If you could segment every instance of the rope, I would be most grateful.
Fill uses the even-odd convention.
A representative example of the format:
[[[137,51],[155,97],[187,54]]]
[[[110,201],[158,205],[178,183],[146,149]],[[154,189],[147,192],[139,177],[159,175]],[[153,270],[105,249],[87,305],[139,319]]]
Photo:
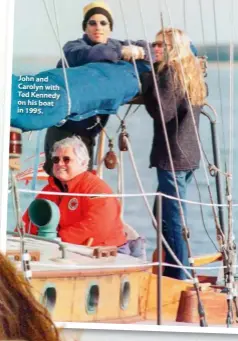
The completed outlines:
[[[226,267],[224,266],[202,266],[204,267],[198,266],[182,266],[168,263],[164,262],[156,262],[144,263],[128,264],[128,262],[125,264],[111,264],[90,265],[86,265],[66,264],[68,265],[61,264],[57,264],[45,263],[39,262],[40,266],[51,267],[56,267],[70,269],[70,268],[79,269],[89,270],[98,269],[102,270],[102,266],[104,270],[105,269],[122,269],[139,268],[143,267],[143,268],[155,266],[160,266],[158,265],[174,268],[183,268],[187,270],[192,270],[190,269],[194,268],[197,270],[215,270],[226,269]],[[238,267],[238,266],[233,266],[234,269]],[[37,261],[33,263],[37,264]]]
[[[55,36],[57,42],[59,46],[60,50],[62,50],[61,45],[61,43],[59,39],[58,38],[57,32],[56,31],[52,23],[49,13],[48,8],[46,4],[45,0],[42,0],[46,11],[47,16],[49,20],[49,22],[51,26],[53,32]],[[66,62],[67,67],[69,67],[66,57],[64,56],[65,64]],[[62,53],[64,54],[64,52]]]
[[[56,38],[56,40],[58,44],[60,49],[60,53],[62,62],[62,66],[65,84],[66,91],[67,97],[68,107],[68,111],[65,119],[60,122],[57,126],[60,126],[64,124],[66,120],[67,117],[70,116],[71,112],[71,99],[68,81],[67,74],[65,66],[69,67],[63,49],[62,49],[59,35],[59,31],[57,18],[58,18],[56,11],[56,7],[55,0],[53,0],[54,9],[56,24],[56,30],[54,29],[45,0],[43,0],[43,1],[48,18],[51,26]]]
[[[183,10],[184,24],[184,30],[186,33],[187,29],[186,14],[186,0],[183,0]]]
[[[119,2],[123,19],[124,25],[126,32],[127,37],[129,45],[130,46],[132,46],[131,41],[129,38],[129,34],[127,24],[125,17],[125,15],[123,7],[122,0],[119,0]],[[132,56],[132,60],[134,67],[135,72],[138,83],[139,90],[140,94],[141,92],[142,87],[138,70],[137,65],[133,54]]]
[[[160,192],[150,192],[146,193],[143,193],[147,196],[161,196],[172,200],[176,200],[182,202],[194,205],[199,205],[211,207],[211,206],[218,207],[228,207],[228,204],[215,204],[200,202],[192,201],[184,199],[180,199]],[[21,188],[23,189],[18,189],[19,192],[26,193],[44,194],[51,195],[73,196],[78,197],[89,197],[93,195],[91,194],[79,193],[73,193],[53,192],[44,191],[30,190],[25,189]],[[99,197],[113,197],[117,198],[126,197],[139,197],[143,195],[137,193],[131,194],[101,194],[96,193],[92,196]],[[234,204],[231,206],[235,207],[238,207],[238,204]]]
[[[138,184],[147,208],[152,220],[154,219],[154,216],[149,204],[149,203],[143,188],[139,174],[136,166],[134,157],[129,139],[126,138],[128,149],[133,168],[135,173]],[[205,225],[205,220],[203,215],[202,206],[200,206],[202,219],[203,223],[204,229],[209,239],[217,252],[219,252],[208,231]],[[200,191],[198,191],[200,199],[200,203],[201,201],[201,196]],[[198,187],[196,176],[195,179],[195,180]],[[153,225],[155,228],[157,227]]]
[[[233,320],[233,309],[232,305],[233,299],[236,307],[236,293],[234,296],[234,288],[236,291],[234,280],[233,268],[235,251],[233,237],[233,230],[232,207],[232,194],[233,190],[232,185],[232,179],[230,176],[227,180],[227,200],[229,205],[228,210],[228,225],[227,248],[227,272],[225,276],[225,279],[227,291],[227,304],[228,308],[226,322],[228,327],[232,324]],[[231,24],[230,47],[230,109],[229,114],[230,118],[229,123],[230,130],[229,139],[229,170],[230,174],[233,174],[233,140],[234,108],[234,68],[234,22],[234,1],[232,0],[231,5]]]
[[[13,196],[13,200],[15,209],[17,223],[16,226],[20,239],[20,252],[21,268],[25,278],[28,282],[31,278],[30,261],[30,256],[25,248],[25,244],[24,237],[25,229],[24,225],[22,221],[20,203],[19,194],[17,190],[17,186],[16,179],[14,172],[12,170],[11,174],[12,186],[13,193],[12,191]]]
[[[123,194],[125,192],[124,185],[124,167],[123,151],[120,151],[119,156],[118,173],[119,180],[118,183],[118,187],[121,189],[117,192]],[[125,206],[125,202],[124,198],[126,198],[122,196],[120,202],[121,200],[121,218],[123,219]]]
[[[32,181],[32,190],[34,190],[36,189],[37,179],[37,173],[40,161],[40,142],[42,130],[41,130],[37,132],[37,140],[35,154],[36,156],[34,162],[33,178]]]
[[[191,115],[195,132],[200,153],[202,161],[202,163],[206,179],[207,185],[210,186],[210,183],[206,167],[203,153],[201,143],[199,137],[198,129],[197,128],[193,110],[191,102],[189,98],[189,96],[187,96],[187,100],[188,102]],[[180,56],[179,55],[179,59],[182,75],[184,82],[185,90],[188,95],[188,90],[186,86],[185,79],[184,69],[182,64]],[[168,5],[167,0],[165,0],[166,6],[167,9],[171,27],[174,27],[173,24],[170,11]],[[173,32],[175,42],[176,41],[174,33],[174,30],[172,30]]]
[[[194,283],[194,286],[196,293],[198,301],[198,311],[200,319],[200,326],[207,326],[204,309],[200,299],[200,295],[198,285],[199,282],[194,268],[193,267],[193,263],[191,262],[192,256],[191,248],[189,240],[189,233],[187,228],[183,208],[180,200],[179,203],[179,211],[181,219],[182,225],[182,231],[187,248],[189,258],[189,262],[192,267],[192,275]],[[178,186],[176,179],[176,177],[174,165],[168,137],[165,121],[163,114],[162,106],[159,92],[159,88],[156,79],[155,72],[152,65],[152,73],[155,89],[155,91],[158,103],[162,125],[168,153],[170,165],[172,171],[175,187],[177,197],[180,198]],[[147,37],[146,30],[144,22],[142,13],[142,9],[139,0],[139,6],[141,18],[143,25],[146,38]],[[195,130],[197,138],[198,143],[200,142],[198,136],[197,128],[194,116],[192,114],[193,123]],[[163,18],[161,13],[161,19],[163,34],[164,36]],[[170,21],[172,21],[171,18],[170,13],[167,2],[166,0],[166,6],[170,17]],[[183,69],[181,67],[184,80],[185,80]],[[199,143],[199,149],[201,154],[201,146]],[[191,102],[189,104],[191,111],[192,109]],[[152,62],[151,54],[150,56],[150,62]],[[187,88],[185,93],[188,93]],[[168,53],[165,54],[168,56]],[[204,156],[203,161],[204,163]],[[205,169],[205,162],[204,167]],[[164,39],[165,42],[165,36]],[[181,59],[180,62],[181,65]]]
[[[179,57],[179,61],[183,79],[184,81],[184,85],[187,96],[187,100],[189,105],[190,112],[193,123],[193,125],[199,149],[202,161],[203,169],[204,171],[207,184],[209,196],[211,203],[214,204],[210,183],[208,176],[208,173],[206,168],[205,159],[198,131],[192,106],[191,101],[188,95],[188,90],[186,85],[185,78],[184,70],[180,56]],[[225,241],[224,235],[220,226],[219,220],[217,214],[215,210],[214,205],[212,205],[212,211],[216,225],[216,228],[218,233],[221,237],[220,245],[221,247],[224,245]],[[172,27],[174,27],[171,15],[167,1],[168,0],[165,0],[167,10],[171,26]],[[174,41],[176,42],[175,36],[174,34],[174,30],[172,30],[174,37]],[[178,51],[179,53],[178,48],[176,43],[177,53]]]
[[[138,0],[140,15],[143,26],[144,34],[146,38],[147,48],[148,48],[149,60],[151,67],[152,76],[155,88],[156,98],[158,103],[160,114],[162,125],[163,130],[169,159],[169,161],[171,168],[173,176],[174,183],[177,197],[180,199],[179,189],[177,184],[175,172],[172,155],[170,148],[168,136],[164,117],[163,112],[163,111],[158,85],[156,79],[155,71],[153,66],[153,62],[151,52],[149,48],[148,37],[147,32],[144,21],[140,0]],[[179,211],[183,227],[187,225],[186,224],[183,210],[180,200],[179,202]]]
[[[152,219],[154,224],[153,224],[156,229],[157,229],[157,224],[156,220],[152,211],[146,195],[139,175],[138,170],[136,166],[130,142],[128,138],[126,138],[126,141],[130,158],[134,172],[135,172],[136,179],[143,198],[148,211]]]
[[[230,118],[229,133],[230,131],[229,138],[229,160],[228,165],[229,163],[229,168],[228,172],[233,175],[233,166],[234,168],[233,159],[233,147],[234,143],[233,138],[234,140],[234,133],[233,135],[234,129],[234,38],[233,25],[232,27],[231,37],[230,46],[230,109],[229,114]],[[233,23],[233,15],[231,19],[232,25]],[[233,5],[233,0],[232,3]],[[231,177],[230,180],[231,182]]]
[[[200,16],[201,21],[202,37],[203,45],[204,49],[204,53],[206,54],[206,50],[205,37],[205,32],[204,28],[203,15],[202,6],[202,2],[203,1],[199,0],[199,4]]]
[[[217,61],[216,59],[217,64],[218,74],[218,87],[219,91],[220,107],[222,123],[222,131],[223,147],[224,145],[223,151],[227,151],[226,150],[226,142],[224,128],[224,115],[223,106],[222,95],[221,80],[221,76],[220,63],[219,54],[218,37],[218,33],[216,15],[216,9],[215,0],[213,0],[213,14],[214,18],[215,34],[216,51]],[[225,164],[227,163],[226,160],[226,153],[224,152],[223,155],[224,153]]]

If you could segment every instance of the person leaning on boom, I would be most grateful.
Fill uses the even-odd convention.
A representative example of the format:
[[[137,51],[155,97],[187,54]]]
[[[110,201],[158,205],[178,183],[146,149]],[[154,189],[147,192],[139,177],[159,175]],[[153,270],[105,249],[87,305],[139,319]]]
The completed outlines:
[[[75,244],[97,246],[115,246],[119,247],[118,252],[120,252],[120,247],[127,243],[124,230],[124,225],[121,219],[121,208],[118,199],[114,197],[96,197],[95,194],[112,194],[112,191],[106,183],[96,175],[86,169],[88,169],[89,157],[87,149],[81,138],[73,137],[64,139],[55,143],[52,152],[53,173],[54,177],[49,177],[48,184],[42,189],[45,193],[37,196],[37,198],[47,199],[54,202],[59,207],[60,213],[60,221],[58,227],[58,235],[63,242],[67,242]],[[23,220],[27,231],[30,227],[30,234],[37,234],[38,230],[36,226],[30,223],[28,212],[27,210],[23,216]],[[89,194],[89,196],[82,197],[78,196],[74,196],[74,193]],[[69,196],[60,196],[60,192],[73,193]],[[56,196],[47,195],[47,191],[56,192]]]
[[[193,120],[194,115],[195,126],[198,130],[201,109],[204,103],[207,92],[202,71],[199,60],[194,54],[191,48],[191,44],[187,35],[182,31],[178,29],[169,28],[158,33],[153,44],[156,62],[154,66],[162,109],[161,111],[159,106],[152,74],[152,72],[142,74],[141,78],[143,95],[146,108],[153,120],[154,133],[153,137],[152,150],[150,156],[150,166],[156,168],[158,181],[159,182],[157,192],[161,192],[171,196],[177,197],[176,189],[162,122],[163,117],[168,137],[169,146],[175,171],[175,176],[178,187],[179,193],[181,199],[186,199],[187,188],[192,178],[193,172],[199,167],[200,153]],[[162,205],[163,234],[173,251],[181,262],[188,267],[188,254],[186,245],[182,233],[182,225],[178,201],[163,198]],[[166,267],[164,273],[165,276],[181,279],[186,278],[183,270],[178,268]],[[166,254],[165,262],[175,264],[173,257],[165,250]],[[186,204],[182,202],[183,211],[186,219]],[[156,213],[155,206],[153,211]]]
[[[83,11],[84,15],[82,26],[84,33],[83,37],[66,43],[63,49],[69,67],[75,67],[94,62],[109,62],[116,63],[121,60],[132,61],[132,57],[136,60],[142,60],[146,58],[146,42],[142,40],[135,42],[131,42],[130,47],[128,42],[110,38],[111,33],[113,29],[113,18],[111,10],[106,3],[98,1],[91,3],[84,7]],[[72,121],[68,120],[62,127],[52,127],[47,130],[45,141],[45,147],[46,161],[44,167],[45,171],[51,175],[52,163],[50,157],[50,150],[55,142],[75,134],[81,136],[89,151],[90,159],[90,169],[92,168],[94,144],[96,135],[102,130],[101,126],[105,126],[108,120],[109,115],[100,115],[101,125],[97,124],[95,117],[89,118],[79,122]],[[57,63],[57,67],[62,68],[62,59]]]

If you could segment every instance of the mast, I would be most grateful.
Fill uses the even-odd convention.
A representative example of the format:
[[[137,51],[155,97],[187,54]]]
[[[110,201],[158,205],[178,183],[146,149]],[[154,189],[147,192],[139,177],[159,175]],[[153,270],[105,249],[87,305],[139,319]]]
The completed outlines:
[[[1,0],[0,23],[0,44],[1,48],[0,51],[0,75],[1,73],[0,82],[0,134],[1,138],[0,149],[0,251],[4,253],[6,252],[6,242],[7,220],[7,200],[8,194],[9,150],[10,121],[11,99],[11,86],[12,64],[13,37],[14,17],[14,0]]]

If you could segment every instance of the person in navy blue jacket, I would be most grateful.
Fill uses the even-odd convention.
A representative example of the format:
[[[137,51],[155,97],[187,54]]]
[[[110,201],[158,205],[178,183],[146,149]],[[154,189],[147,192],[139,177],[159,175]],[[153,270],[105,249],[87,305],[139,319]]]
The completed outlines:
[[[75,67],[94,62],[107,62],[116,63],[121,60],[132,61],[132,59],[139,60],[147,59],[146,50],[146,42],[142,40],[135,42],[122,41],[109,38],[113,28],[113,19],[111,9],[103,2],[93,2],[84,7],[84,17],[82,27],[85,33],[82,38],[67,42],[63,48],[66,59],[69,67]],[[93,158],[93,151],[95,143],[95,138],[101,131],[108,121],[109,115],[100,115],[101,125],[96,124],[96,117],[91,117],[80,122],[68,121],[61,127],[52,127],[47,130],[45,141],[45,149],[46,161],[44,167],[45,171],[51,175],[52,166],[52,162],[50,158],[50,150],[55,142],[74,135],[79,135],[87,146],[90,157],[90,163],[89,168],[92,168]],[[62,68],[62,60],[60,60],[56,67]]]

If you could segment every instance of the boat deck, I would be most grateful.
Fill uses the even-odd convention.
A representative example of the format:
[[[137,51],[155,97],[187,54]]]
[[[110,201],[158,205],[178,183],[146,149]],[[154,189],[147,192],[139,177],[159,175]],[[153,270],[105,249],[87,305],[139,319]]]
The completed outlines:
[[[141,259],[118,253],[116,255],[102,256],[99,259],[94,256],[96,249],[99,253],[101,248],[96,248],[66,243],[61,243],[64,249],[65,258],[62,258],[62,250],[60,249],[60,245],[46,241],[25,237],[24,240],[24,248],[30,253],[34,255],[34,251],[38,253],[40,258],[39,260],[31,261],[31,268],[33,272],[42,271],[51,271],[68,270],[66,271],[75,270],[82,271],[91,270],[107,270],[111,271],[113,269],[123,270],[135,268],[141,269],[144,265],[146,269],[146,262],[142,261]],[[8,237],[7,242],[7,252],[19,252],[20,248],[20,237]]]

